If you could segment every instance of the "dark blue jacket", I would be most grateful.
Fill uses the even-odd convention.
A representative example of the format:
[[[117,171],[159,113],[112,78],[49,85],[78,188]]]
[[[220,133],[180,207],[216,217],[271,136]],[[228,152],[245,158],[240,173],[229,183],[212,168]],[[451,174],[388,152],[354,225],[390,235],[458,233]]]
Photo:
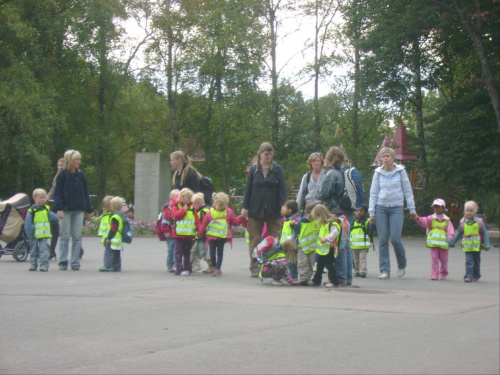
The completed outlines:
[[[86,176],[82,171],[78,170],[74,173],[71,173],[67,170],[61,170],[56,179],[56,184],[54,192],[54,204],[53,208],[56,212],[60,210],[77,211],[84,211],[92,214],[92,209]]]

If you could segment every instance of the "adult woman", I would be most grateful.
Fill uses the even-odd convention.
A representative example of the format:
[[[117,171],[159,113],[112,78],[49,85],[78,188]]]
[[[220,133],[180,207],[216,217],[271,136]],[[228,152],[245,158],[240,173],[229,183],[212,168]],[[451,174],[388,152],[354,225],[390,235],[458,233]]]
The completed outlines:
[[[380,154],[382,159],[383,165],[375,170],[370,191],[369,212],[371,225],[376,223],[379,241],[379,260],[380,274],[379,279],[388,279],[390,276],[390,262],[388,240],[390,238],[393,245],[398,265],[398,277],[404,277],[407,262],[405,254],[405,249],[401,239],[401,235],[404,217],[404,201],[405,199],[412,218],[416,217],[414,200],[411,185],[404,167],[394,163],[395,154],[393,149],[386,147],[381,150]]]
[[[246,188],[242,205],[241,216],[249,218],[247,228],[249,234],[250,242],[249,247],[250,265],[251,277],[258,277],[258,267],[255,267],[251,255],[252,251],[262,239],[261,234],[265,222],[269,236],[277,237],[281,236],[282,223],[281,216],[281,208],[287,198],[285,182],[283,171],[281,166],[272,161],[274,150],[270,143],[264,141],[259,148],[257,155],[257,164],[250,168],[246,184]]]
[[[296,200],[300,211],[305,209],[308,204],[320,203],[321,202],[318,196],[319,189],[326,174],[322,168],[323,166],[323,158],[321,153],[317,152],[312,152],[308,159],[307,163],[311,171],[307,172],[302,178]]]
[[[52,237],[51,239],[49,259],[55,258],[56,254],[55,251],[60,232],[59,229],[59,222],[51,222],[50,224]],[[60,158],[57,163],[57,172],[53,179],[52,185],[47,195],[47,201],[51,204],[51,208],[54,212],[53,198],[56,184],[56,180],[59,173],[64,167],[64,158]]]
[[[200,191],[199,181],[201,178],[201,176],[192,165],[191,160],[186,154],[181,151],[175,151],[170,154],[170,165],[175,171],[172,178],[172,189],[177,189],[181,190],[184,188],[189,188],[195,193]]]
[[[86,176],[79,168],[81,161],[81,154],[75,150],[67,150],[64,155],[64,168],[57,174],[54,195],[54,209],[61,220],[61,229],[59,249],[59,266],[60,270],[66,270],[68,265],[67,259],[69,247],[69,238],[71,232],[72,242],[71,257],[70,261],[72,270],[80,270],[80,254],[83,224],[84,218],[88,220],[92,217],[92,209]]]

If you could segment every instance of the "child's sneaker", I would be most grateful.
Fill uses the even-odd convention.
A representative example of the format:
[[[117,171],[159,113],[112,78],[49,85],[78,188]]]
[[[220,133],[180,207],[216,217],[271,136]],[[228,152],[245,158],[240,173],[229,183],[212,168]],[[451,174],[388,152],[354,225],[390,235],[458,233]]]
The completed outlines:
[[[99,267],[99,272],[112,272],[113,270],[113,268],[107,267],[101,267],[100,269]]]
[[[181,272],[180,275],[181,276],[189,276],[190,274],[191,273],[187,270],[185,270]]]
[[[176,269],[177,268],[173,267],[171,268],[167,268],[167,272],[174,273],[175,273]]]
[[[362,278],[366,278],[366,275],[368,274],[364,273],[360,273],[360,277]]]
[[[67,270],[67,263],[59,263],[59,269],[62,270]]]
[[[473,280],[469,278],[464,278],[464,282],[465,282],[469,283]]]
[[[333,284],[329,282],[328,282],[323,285],[327,288],[338,288],[341,286]]]
[[[35,266],[30,266],[29,271],[37,271],[37,267]]]
[[[212,274],[212,276],[217,277],[221,277],[222,273],[220,270],[215,269]]]
[[[354,275],[354,277],[361,277],[361,274],[359,272],[355,272]]]
[[[436,281],[437,279],[437,277],[431,277],[432,282],[433,281]]]
[[[283,285],[283,282],[281,280],[277,280],[273,279],[271,283],[272,285],[281,286]]]
[[[41,272],[46,272],[48,271],[48,267],[44,266],[41,266],[39,270]]]

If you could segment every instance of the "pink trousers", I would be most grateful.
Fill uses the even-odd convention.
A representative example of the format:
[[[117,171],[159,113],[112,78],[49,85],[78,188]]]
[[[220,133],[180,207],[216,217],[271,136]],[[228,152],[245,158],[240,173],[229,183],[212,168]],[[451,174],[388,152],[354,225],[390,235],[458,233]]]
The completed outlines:
[[[431,278],[438,278],[445,279],[448,274],[448,266],[447,268],[448,260],[448,250],[443,249],[439,248],[431,248]]]

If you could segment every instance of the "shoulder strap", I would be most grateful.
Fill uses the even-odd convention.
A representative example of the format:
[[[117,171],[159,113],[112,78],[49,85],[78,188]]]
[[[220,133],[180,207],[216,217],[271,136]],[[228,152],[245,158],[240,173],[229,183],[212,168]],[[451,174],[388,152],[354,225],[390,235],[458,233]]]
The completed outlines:
[[[355,193],[358,194],[357,188],[355,183],[352,179],[352,172],[354,168],[352,166],[351,168],[347,168],[344,173],[347,178],[354,189]]]

